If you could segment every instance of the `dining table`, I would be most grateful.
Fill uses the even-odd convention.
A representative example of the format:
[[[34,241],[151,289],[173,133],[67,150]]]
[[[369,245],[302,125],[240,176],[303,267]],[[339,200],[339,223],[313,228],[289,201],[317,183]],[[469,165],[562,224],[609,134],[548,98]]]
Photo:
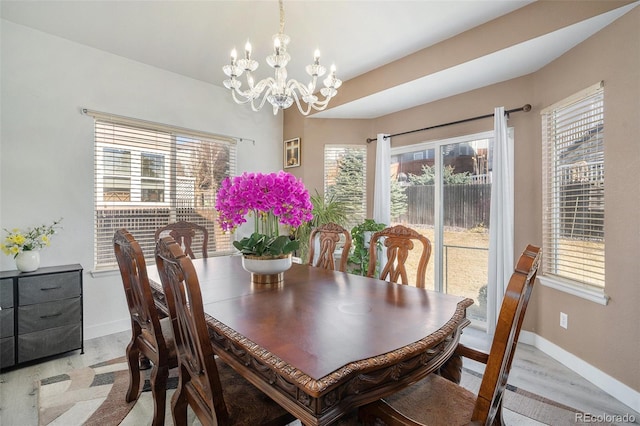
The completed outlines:
[[[200,284],[206,320],[215,354],[245,378],[300,420],[305,425],[328,425],[360,406],[396,392],[435,372],[453,355],[463,328],[467,326],[466,309],[474,302],[470,299],[362,276],[295,263],[285,272],[283,281],[275,284],[253,284],[250,273],[243,269],[240,255],[192,259]],[[148,275],[157,308],[166,315],[168,311],[157,268],[149,264]]]

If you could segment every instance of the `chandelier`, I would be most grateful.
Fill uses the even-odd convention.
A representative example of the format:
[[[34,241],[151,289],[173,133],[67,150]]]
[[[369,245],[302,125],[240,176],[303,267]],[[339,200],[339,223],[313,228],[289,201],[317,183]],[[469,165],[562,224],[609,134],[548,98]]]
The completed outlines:
[[[283,0],[279,0],[280,12],[280,24],[279,33],[273,36],[274,53],[265,58],[267,63],[274,71],[276,76],[266,78],[256,83],[252,74],[258,67],[259,63],[251,58],[251,46],[248,41],[245,46],[245,57],[238,60],[235,48],[231,51],[231,63],[222,67],[223,71],[228,78],[223,83],[226,88],[231,90],[234,101],[239,104],[250,103],[253,111],[260,111],[267,100],[273,107],[273,112],[276,116],[279,109],[289,108],[295,102],[302,115],[308,115],[312,108],[320,112],[326,108],[331,98],[335,96],[342,83],[336,76],[334,64],[331,68],[329,75],[323,81],[324,87],[320,89],[320,94],[325,98],[321,100],[315,95],[317,79],[326,73],[326,68],[319,63],[320,55],[319,51],[315,50],[313,63],[306,66],[306,71],[311,78],[307,86],[293,79],[288,79],[286,67],[291,58],[286,49],[290,39],[284,32],[284,13]],[[244,73],[246,77],[247,86],[246,90],[242,90],[242,83],[238,78]]]

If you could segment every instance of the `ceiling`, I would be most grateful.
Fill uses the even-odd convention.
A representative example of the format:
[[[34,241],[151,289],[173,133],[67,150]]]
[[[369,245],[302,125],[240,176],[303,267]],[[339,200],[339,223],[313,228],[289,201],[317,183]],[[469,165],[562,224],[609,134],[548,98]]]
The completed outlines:
[[[220,68],[228,62],[233,46],[241,53],[247,40],[253,45],[253,57],[260,62],[256,78],[272,76],[264,59],[272,50],[271,36],[279,30],[279,10],[277,1],[214,1],[134,1],[118,0],[47,1],[1,0],[1,14],[4,19],[162,69],[220,86],[225,77]],[[321,49],[321,63],[327,66],[336,64],[338,77],[345,81],[444,40],[529,4],[532,0],[493,0],[445,1],[426,0],[400,1],[388,0],[310,1],[290,0],[285,2],[285,33],[292,37],[288,50],[292,58],[287,68],[290,77],[306,82],[307,75],[303,68],[312,61],[314,49]],[[527,74],[540,68],[602,28],[636,5],[630,5],[489,55],[314,115],[314,117],[349,118],[372,118]]]

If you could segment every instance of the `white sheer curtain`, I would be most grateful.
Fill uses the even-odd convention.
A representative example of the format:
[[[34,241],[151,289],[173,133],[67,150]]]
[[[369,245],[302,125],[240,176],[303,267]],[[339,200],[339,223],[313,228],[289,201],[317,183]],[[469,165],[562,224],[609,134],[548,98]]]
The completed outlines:
[[[513,162],[513,142],[508,133],[507,122],[503,107],[497,107],[494,112],[494,138],[492,180],[490,212],[490,230],[488,280],[488,306],[487,331],[493,334],[506,287],[514,269],[514,199],[513,176],[514,171]]]
[[[375,175],[374,192],[374,198],[373,219],[379,223],[390,224],[390,138],[384,134],[377,134]]]

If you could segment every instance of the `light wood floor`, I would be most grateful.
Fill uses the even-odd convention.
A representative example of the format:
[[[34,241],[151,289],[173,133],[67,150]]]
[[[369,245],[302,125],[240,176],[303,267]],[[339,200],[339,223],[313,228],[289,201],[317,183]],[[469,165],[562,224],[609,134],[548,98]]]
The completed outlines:
[[[130,335],[128,331],[85,341],[85,353],[81,355],[78,351],[40,363],[8,371],[0,375],[0,426],[24,426],[37,425],[38,418],[37,409],[36,381],[123,355]],[[555,401],[594,415],[632,414],[635,418],[636,424],[640,424],[640,415],[607,394],[569,369],[538,350],[528,345],[519,344],[509,379],[509,383]],[[482,348],[488,346],[488,339],[486,333],[468,328],[463,335],[463,341],[473,346]],[[472,369],[480,369],[465,359],[465,366]]]

